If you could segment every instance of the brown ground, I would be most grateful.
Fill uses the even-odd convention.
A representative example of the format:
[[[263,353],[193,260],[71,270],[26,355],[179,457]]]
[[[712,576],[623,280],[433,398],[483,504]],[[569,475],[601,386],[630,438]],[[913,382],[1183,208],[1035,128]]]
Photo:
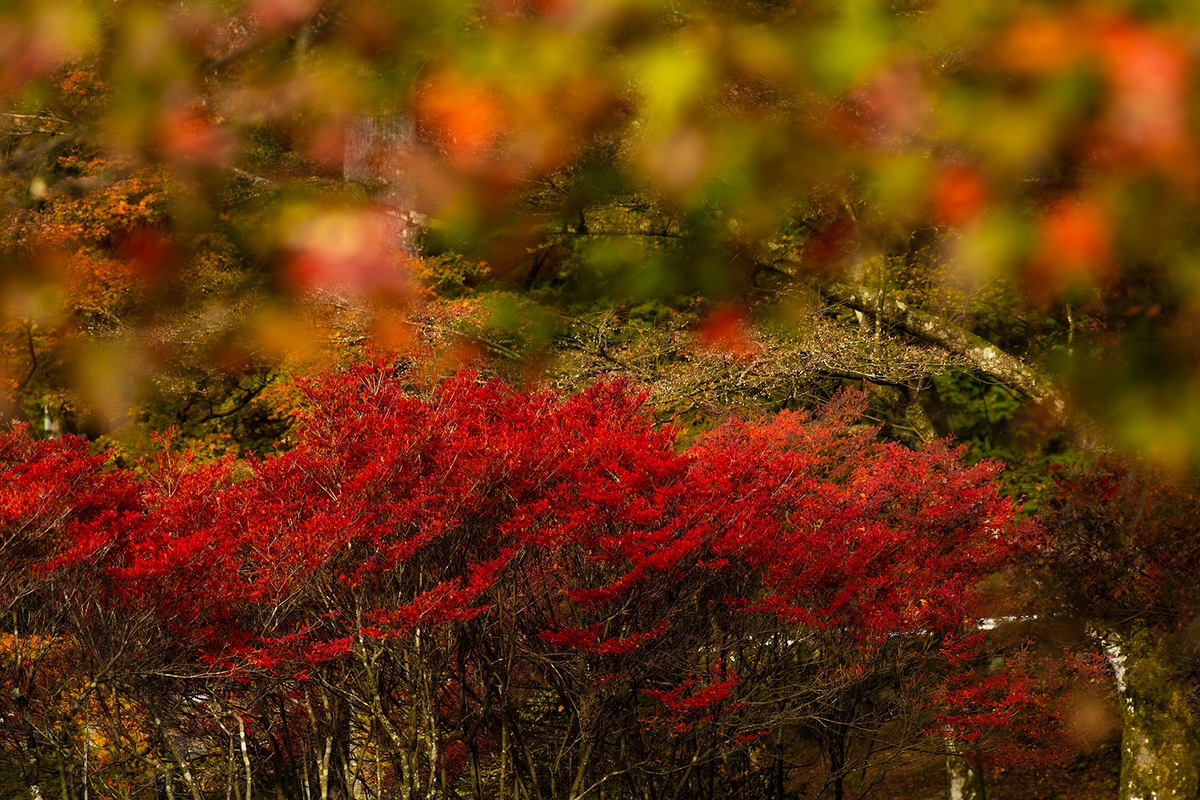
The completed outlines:
[[[1068,766],[1049,770],[1023,770],[1013,769],[989,773],[985,776],[987,800],[1111,800],[1116,797],[1120,764],[1120,747],[1114,744],[1086,753]],[[946,773],[940,765],[934,764],[919,771],[896,772],[889,775],[883,784],[867,795],[868,800],[944,800],[947,796]]]

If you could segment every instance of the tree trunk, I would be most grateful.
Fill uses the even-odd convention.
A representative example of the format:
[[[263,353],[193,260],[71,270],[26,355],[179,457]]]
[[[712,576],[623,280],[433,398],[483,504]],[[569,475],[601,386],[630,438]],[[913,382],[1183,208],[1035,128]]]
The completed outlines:
[[[238,725],[240,749],[245,772],[245,800],[251,800],[252,790],[252,776],[251,763],[248,750],[245,726],[244,722],[240,714],[235,712],[234,716]]]
[[[946,760],[949,783],[948,800],[986,800],[985,784],[981,773],[963,756],[959,741],[952,734],[947,736],[947,756]]]
[[[36,732],[32,722],[32,716],[28,697],[22,694],[17,697],[17,705],[21,712],[25,749],[25,760],[21,766],[22,774],[32,800],[43,800],[40,784],[40,767],[38,751],[39,747]]]
[[[318,760],[320,800],[328,800],[329,796],[329,778],[330,772],[329,765],[333,742],[332,736],[326,736],[323,752]]]
[[[369,737],[369,723],[363,720],[360,714],[356,711],[351,713],[350,720],[350,735],[347,739],[346,746],[346,784],[349,790],[349,795],[352,800],[363,800],[367,788],[364,782],[363,763]]]
[[[173,738],[163,729],[160,721],[156,717],[155,721],[159,728],[172,760],[179,769],[185,785],[194,800],[203,800],[202,794],[193,774],[185,754],[181,751]]]
[[[834,733],[825,738],[826,757],[828,761],[828,773],[826,781],[826,788],[832,800],[843,800],[845,793],[845,757],[846,739],[844,735]]]
[[[1195,800],[1200,792],[1200,742],[1188,702],[1186,685],[1169,663],[1170,649],[1166,641],[1147,631],[1141,631],[1130,636],[1104,635],[1105,649],[1115,672],[1123,722],[1120,800]]]
[[[372,192],[374,201],[386,211],[379,219],[381,236],[390,247],[410,256],[416,253],[415,234],[426,218],[418,210],[417,190],[407,166],[409,155],[416,139],[412,116],[402,113],[359,117],[346,133],[342,179],[346,182],[358,184]]]

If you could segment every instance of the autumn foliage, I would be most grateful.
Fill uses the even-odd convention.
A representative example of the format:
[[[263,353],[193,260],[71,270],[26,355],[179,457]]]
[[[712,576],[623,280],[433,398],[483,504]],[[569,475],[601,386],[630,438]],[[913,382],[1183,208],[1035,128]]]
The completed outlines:
[[[92,780],[138,763],[199,795],[230,781],[341,792],[364,780],[390,786],[403,796],[435,786],[492,794],[502,784],[533,795],[575,796],[596,783],[627,788],[682,781],[685,787],[787,779],[799,740],[820,741],[831,786],[872,763],[863,752],[896,752],[944,735],[954,691],[986,675],[988,696],[1029,695],[1018,673],[980,671],[981,582],[1028,554],[1037,537],[993,487],[994,465],[965,466],[943,445],[916,452],[881,442],[857,420],[864,398],[845,394],[816,418],[792,412],[759,422],[730,422],[681,452],[671,430],[654,427],[629,385],[604,383],[577,395],[519,392],[465,373],[435,384],[391,367],[361,366],[311,382],[295,449],[244,463],[198,463],[169,451],[133,471],[105,471],[77,439],[34,442],[20,429],[4,435],[0,494],[5,548],[6,680],[26,727],[4,747],[26,783],[47,780],[46,752],[59,770],[84,780],[81,737],[90,737]],[[1049,703],[970,734],[986,750],[988,736],[1054,717]],[[51,654],[78,650],[88,656],[56,661]]]

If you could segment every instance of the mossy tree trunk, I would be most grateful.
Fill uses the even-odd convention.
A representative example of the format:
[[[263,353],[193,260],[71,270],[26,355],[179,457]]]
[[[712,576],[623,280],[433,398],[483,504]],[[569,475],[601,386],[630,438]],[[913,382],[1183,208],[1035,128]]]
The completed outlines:
[[[1200,739],[1187,695],[1188,687],[1171,664],[1169,641],[1145,630],[1128,636],[1104,635],[1106,650],[1116,675],[1123,726],[1120,800],[1195,800],[1200,794]]]

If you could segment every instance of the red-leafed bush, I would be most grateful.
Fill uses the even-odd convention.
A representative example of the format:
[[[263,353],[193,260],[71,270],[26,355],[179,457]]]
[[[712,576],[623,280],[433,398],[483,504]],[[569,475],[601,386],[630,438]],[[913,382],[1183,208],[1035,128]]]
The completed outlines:
[[[576,395],[518,391],[465,373],[431,386],[393,369],[362,366],[326,376],[306,387],[311,408],[292,450],[240,466],[166,456],[132,474],[101,474],[78,442],[39,445],[13,433],[3,446],[12,480],[0,493],[5,520],[34,518],[51,539],[30,569],[89,569],[96,585],[113,587],[93,602],[121,608],[144,628],[121,675],[165,743],[163,714],[199,740],[225,735],[286,760],[286,748],[367,747],[379,756],[378,778],[423,788],[454,780],[481,795],[499,765],[514,779],[551,794],[613,773],[630,786],[660,783],[674,772],[696,781],[742,759],[780,763],[802,733],[821,741],[834,785],[853,767],[864,743],[886,740],[894,753],[939,726],[938,699],[1008,697],[991,682],[975,691],[961,677],[984,638],[964,636],[984,613],[979,585],[1035,543],[1036,532],[996,493],[994,465],[967,467],[944,445],[916,452],[880,442],[857,422],[864,399],[846,394],[818,417],[795,414],[724,425],[685,451],[642,410],[640,396],[624,383],[603,384]],[[973,724],[1015,725],[1012,714],[973,714]],[[198,728],[196,704],[209,709],[210,722]]]

